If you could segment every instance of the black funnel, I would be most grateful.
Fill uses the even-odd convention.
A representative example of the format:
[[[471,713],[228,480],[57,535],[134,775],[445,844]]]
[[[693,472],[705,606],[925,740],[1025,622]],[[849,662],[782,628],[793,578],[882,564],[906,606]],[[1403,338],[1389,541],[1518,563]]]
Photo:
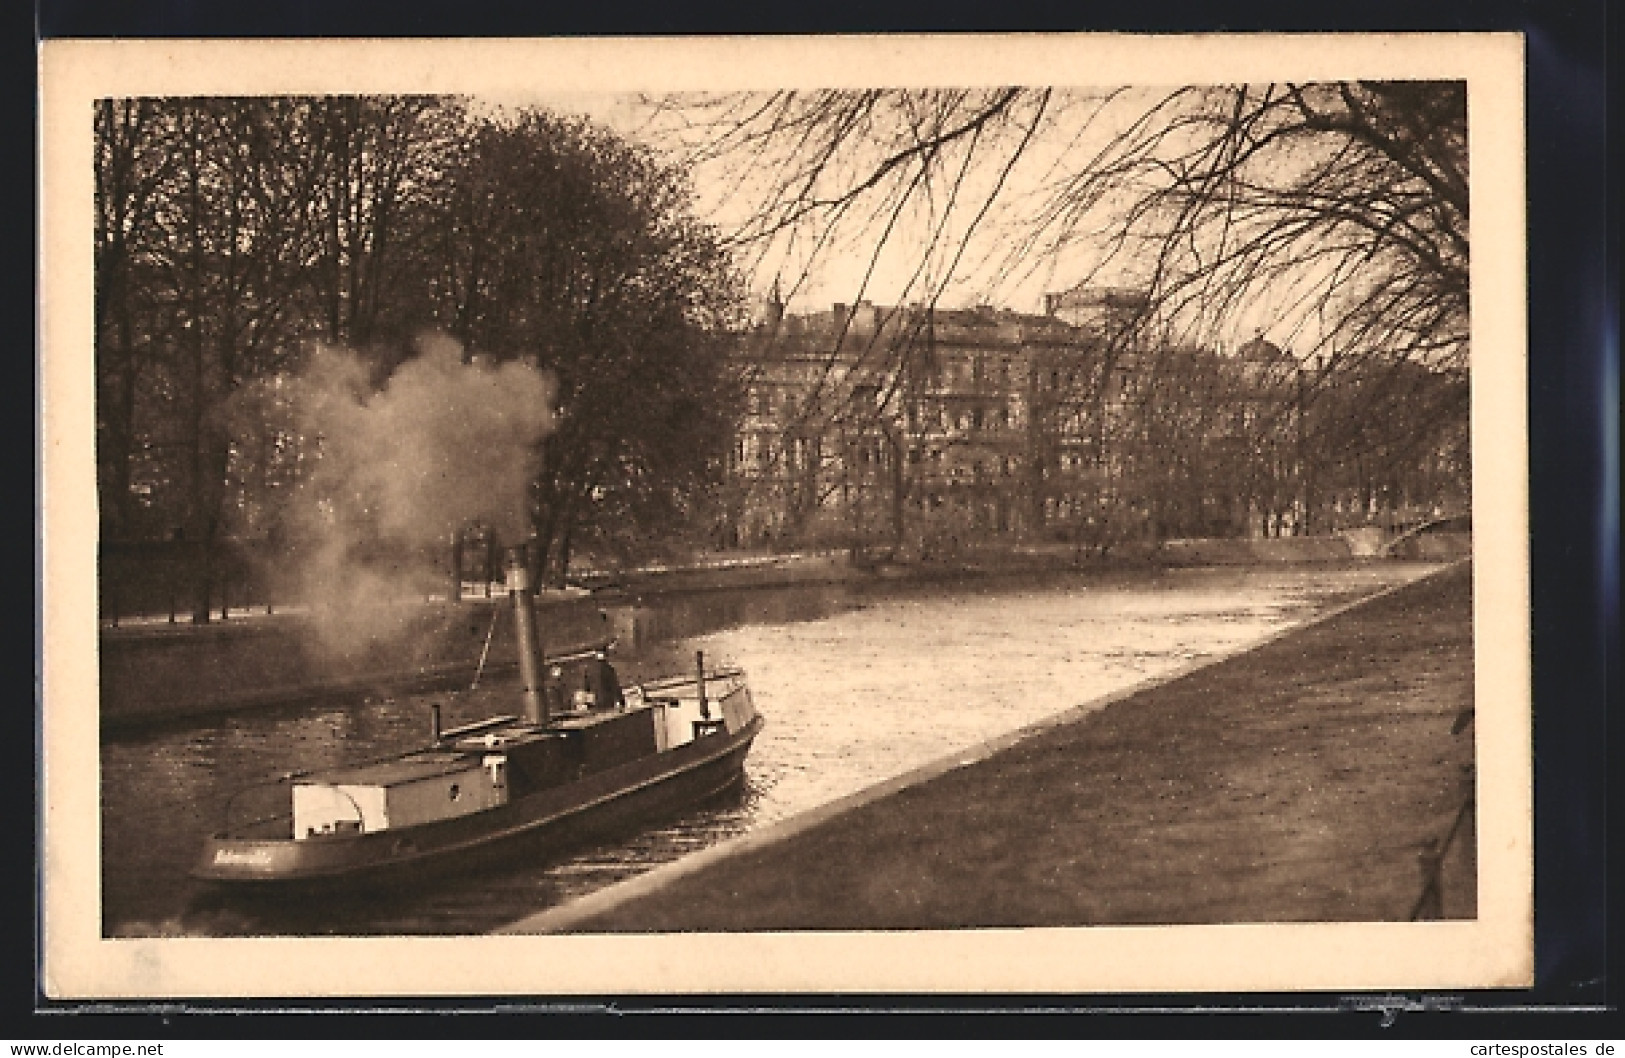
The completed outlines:
[[[543,687],[544,672],[534,607],[534,594],[523,548],[515,547],[508,550],[506,557],[506,585],[514,607],[517,652],[519,661],[525,720],[541,727],[550,722]]]

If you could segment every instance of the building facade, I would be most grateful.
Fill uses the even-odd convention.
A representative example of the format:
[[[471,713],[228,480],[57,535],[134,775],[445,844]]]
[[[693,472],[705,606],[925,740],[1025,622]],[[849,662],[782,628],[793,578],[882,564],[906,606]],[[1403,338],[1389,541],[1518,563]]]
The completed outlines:
[[[945,556],[980,546],[1064,541],[1102,550],[1126,541],[1177,537],[1292,535],[1378,521],[1378,512],[1447,507],[1465,479],[1464,444],[1447,430],[1412,452],[1385,451],[1384,428],[1346,400],[1369,383],[1356,371],[1349,383],[1258,338],[1229,354],[1151,344],[1144,339],[1145,299],[1130,292],[1075,290],[1047,297],[1043,316],[987,307],[967,309],[837,304],[827,311],[787,316],[774,305],[746,348],[747,402],[728,466],[723,542],[742,547],[842,547],[914,557]],[[1410,378],[1407,390],[1428,389],[1429,378]]]

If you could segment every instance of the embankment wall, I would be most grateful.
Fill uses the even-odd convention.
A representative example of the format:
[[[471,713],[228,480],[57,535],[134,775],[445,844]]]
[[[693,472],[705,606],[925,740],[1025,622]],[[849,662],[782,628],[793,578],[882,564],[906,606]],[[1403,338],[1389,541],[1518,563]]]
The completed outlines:
[[[202,627],[186,625],[107,631],[101,635],[99,655],[101,714],[104,727],[117,728],[202,713],[222,712],[343,693],[389,693],[470,679],[489,633],[491,640],[485,670],[500,671],[517,667],[512,620],[491,618],[506,605],[505,599],[405,608],[373,632],[352,634],[298,614],[247,617]],[[550,653],[589,648],[605,640],[607,624],[600,610],[583,602],[562,602],[544,607],[545,625],[552,633],[543,646]]]
[[[1337,536],[1309,536],[1265,539],[1194,539],[1165,541],[1155,559],[1164,564],[1182,566],[1240,565],[1279,563],[1288,564],[1347,560],[1354,556],[1348,540]]]
[[[1423,532],[1400,540],[1391,546],[1376,543],[1362,530],[1348,534],[1260,539],[1195,539],[1166,541],[1155,554],[1153,561],[1171,566],[1193,566],[1316,563],[1382,556],[1400,559],[1447,562],[1471,556],[1472,537],[1470,532]]]

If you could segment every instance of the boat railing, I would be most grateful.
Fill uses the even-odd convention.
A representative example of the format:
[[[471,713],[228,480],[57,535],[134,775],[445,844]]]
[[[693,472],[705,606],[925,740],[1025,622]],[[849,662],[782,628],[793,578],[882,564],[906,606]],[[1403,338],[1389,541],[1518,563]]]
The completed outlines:
[[[547,664],[559,664],[582,661],[601,660],[605,658],[612,644],[607,643],[602,645],[581,650],[560,654],[544,654],[543,661]]]
[[[655,692],[665,691],[680,687],[696,685],[700,680],[695,676],[686,674],[642,682],[635,685],[642,688],[646,695]],[[705,681],[742,679],[745,675],[742,669],[734,668],[705,672],[704,677]]]
[[[287,785],[292,776],[245,787],[229,797],[224,807],[222,833],[234,836],[246,836],[248,832],[284,820],[288,821],[288,832],[292,833],[292,809]],[[274,790],[281,803],[275,807],[266,806],[261,799],[271,796]]]
[[[513,715],[503,715],[489,718],[441,731],[439,737],[442,742],[450,741],[496,727],[515,722],[518,718]]]

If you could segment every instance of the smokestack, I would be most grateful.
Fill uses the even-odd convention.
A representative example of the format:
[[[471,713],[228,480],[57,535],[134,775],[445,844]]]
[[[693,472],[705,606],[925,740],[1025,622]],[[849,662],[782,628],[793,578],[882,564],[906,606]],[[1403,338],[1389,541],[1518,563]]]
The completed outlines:
[[[506,583],[514,608],[517,651],[520,667],[525,720],[539,726],[545,726],[549,720],[542,683],[543,675],[529,571],[523,547],[508,549],[506,561]]]

